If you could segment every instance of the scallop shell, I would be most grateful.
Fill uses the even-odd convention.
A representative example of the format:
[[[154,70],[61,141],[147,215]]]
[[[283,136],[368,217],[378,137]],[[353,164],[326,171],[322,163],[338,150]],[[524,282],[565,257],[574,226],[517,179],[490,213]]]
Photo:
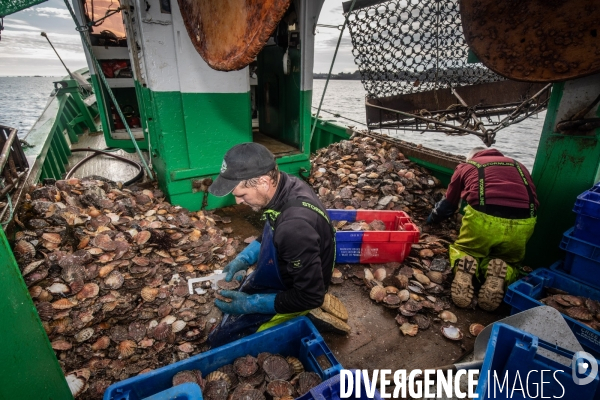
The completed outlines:
[[[286,360],[291,367],[294,375],[299,374],[304,371],[304,367],[301,361],[297,358],[292,356],[287,356]]]
[[[98,275],[100,278],[104,278],[110,274],[115,268],[115,264],[114,266],[113,263],[102,266],[98,271]]]
[[[25,276],[34,271],[41,265],[45,263],[45,260],[40,260],[29,263],[27,266],[25,266],[21,272],[23,276]]]
[[[117,248],[116,242],[111,239],[107,234],[98,234],[94,239],[94,246],[106,251],[113,251]]]
[[[297,384],[297,393],[301,396],[309,392],[313,388],[321,383],[322,381],[319,375],[313,372],[307,372],[305,371],[298,375]]]
[[[130,338],[137,342],[144,338],[144,337],[146,333],[146,324],[140,321],[135,321],[128,325],[128,334],[129,338]]]
[[[168,337],[168,336],[171,331],[171,327],[167,324],[163,322],[159,324],[153,329],[152,333],[153,337],[157,340],[163,340]]]
[[[582,307],[581,306],[577,307],[574,307],[568,308],[565,312],[567,315],[573,318],[584,321],[591,321],[593,318],[593,316],[586,307]]]
[[[388,296],[387,294],[383,300],[383,301],[385,304],[385,305],[398,307],[398,306],[401,302],[401,300],[397,295],[393,294],[389,294]]]
[[[226,381],[220,380],[214,381],[207,381],[204,389],[202,395],[207,400],[226,400],[228,395],[229,390],[229,386]]]
[[[404,302],[410,299],[410,293],[408,290],[404,289],[400,291],[399,291],[397,295],[403,303]]]
[[[441,272],[435,271],[430,271],[426,273],[426,275],[430,280],[430,281],[435,283],[438,284],[442,284],[443,280],[443,275]]]
[[[51,345],[54,350],[62,350],[62,351],[71,349],[72,348],[72,344],[69,342],[65,340],[62,340],[58,339],[60,340],[55,340],[51,342]]]
[[[236,359],[233,364],[234,370],[237,375],[241,377],[247,377],[253,374],[258,370],[258,366],[256,358],[249,355],[248,356],[242,357]],[[289,367],[286,362],[287,369],[289,369]]]
[[[110,332],[110,336],[112,340],[116,342],[120,342],[126,340],[129,336],[129,332],[127,327],[122,325],[116,325],[111,328]]]
[[[57,282],[45,288],[47,291],[54,294],[63,294],[68,293],[70,292],[70,288],[66,285],[62,283]]]
[[[45,302],[39,302],[36,306],[39,315],[41,320],[46,321],[47,321],[51,320],[54,314],[54,308],[51,303]]]
[[[43,289],[41,286],[33,286],[28,289],[30,296],[34,299],[36,298],[42,293]],[[66,288],[66,285],[65,286]],[[68,290],[68,287],[67,288]]]
[[[84,288],[85,284],[84,280],[79,278],[77,278],[69,284],[70,292],[71,290],[72,294],[77,294]]]
[[[584,303],[582,299],[576,296],[570,295],[562,295],[562,299],[566,301],[572,306],[579,307],[584,305]]]
[[[205,377],[205,381],[208,383],[209,382],[215,381],[222,380],[230,384],[230,380],[227,374],[217,370],[212,372]]]
[[[176,320],[171,326],[172,332],[175,333],[181,332],[186,326],[187,324],[185,321],[181,320]]]
[[[194,351],[194,347],[191,343],[185,342],[183,343],[177,347],[179,350],[185,353],[191,353]]]
[[[240,284],[236,279],[231,280],[233,281],[228,282],[224,280],[221,280],[217,281],[217,285],[220,289],[227,290],[234,290],[238,288],[239,288]]]
[[[18,241],[14,248],[14,253],[15,251],[16,255],[22,258],[31,258],[35,257],[36,251],[34,246],[29,242],[24,240],[19,240],[21,241]]]
[[[445,322],[455,323],[457,322],[457,318],[455,314],[449,311],[445,310],[439,314],[439,318],[443,320]]]
[[[159,290],[155,288],[148,287],[144,287],[141,291],[141,296],[145,302],[150,302],[154,301],[159,293]]]
[[[400,326],[400,330],[404,336],[415,336],[418,332],[418,325],[405,322]]]
[[[96,351],[101,350],[103,350],[109,347],[110,343],[110,338],[107,336],[101,336],[95,343],[91,345],[92,350]]]
[[[70,373],[65,378],[72,395],[75,398],[84,392],[86,388],[87,379],[78,376],[74,373]]]
[[[278,379],[289,380],[292,374],[292,371],[288,363],[282,356],[276,355],[272,355],[267,357],[263,363],[263,369],[265,373],[270,381]]]
[[[135,236],[135,240],[138,245],[142,245],[146,243],[151,237],[151,233],[149,231],[143,230],[142,230]]]
[[[427,276],[420,273],[419,274],[415,274],[414,276],[417,281],[426,286],[430,284],[431,282],[429,278]]]
[[[52,307],[57,310],[62,310],[69,309],[76,306],[78,303],[76,299],[64,298],[56,301],[52,303]]]
[[[173,376],[172,381],[172,385],[175,386],[185,383],[195,383],[200,385],[202,380],[201,376],[201,372],[198,370],[185,370],[179,372]],[[197,379],[200,378],[200,382],[199,379]]]
[[[428,329],[430,327],[431,323],[430,319],[426,316],[422,314],[416,314],[416,315],[412,317],[412,322],[418,325],[419,329],[424,330]]]
[[[119,343],[117,347],[117,349],[119,353],[119,358],[127,358],[134,354],[137,347],[136,343],[130,340],[126,340],[124,341]]]
[[[50,302],[53,300],[53,296],[46,290],[42,290],[39,295],[38,298],[39,301],[46,302]]]
[[[42,234],[42,239],[54,244],[60,244],[62,241],[61,235],[57,233],[49,233],[47,232]]]
[[[370,298],[375,301],[379,303],[380,302],[384,299],[386,295],[386,291],[384,287],[377,285],[378,286],[373,286],[373,287],[370,292]]]
[[[123,285],[124,279],[123,275],[118,271],[113,271],[105,278],[104,282],[105,286],[110,289],[118,289]]]
[[[394,286],[386,286],[385,289],[387,294],[398,294],[398,293],[400,290]]]
[[[267,392],[275,398],[278,398],[286,396],[291,396],[294,391],[293,386],[288,382],[284,380],[275,380],[267,383]]]
[[[88,283],[83,286],[83,287],[81,291],[76,296],[78,300],[82,300],[95,297],[99,294],[100,289],[98,285],[94,283]]]
[[[166,315],[160,322],[160,323],[164,323],[168,325],[170,325],[174,323],[177,319],[176,317],[171,315]]]
[[[94,329],[92,328],[86,328],[79,332],[74,336],[77,341],[81,343],[86,341],[90,339],[93,335],[94,333]]]
[[[373,272],[373,276],[375,280],[381,282],[385,279],[387,275],[386,270],[385,268],[378,268]]]
[[[64,268],[61,274],[62,279],[66,282],[70,283],[76,280],[83,280],[84,275],[85,273],[84,269],[81,265],[71,264]]]
[[[481,324],[477,323],[474,323],[469,326],[469,330],[470,334],[474,336],[478,336],[485,327]]]
[[[452,325],[448,325],[450,326],[445,326],[441,328],[441,331],[443,335],[447,338],[451,340],[461,340],[463,337],[463,335],[459,328],[456,327]]]

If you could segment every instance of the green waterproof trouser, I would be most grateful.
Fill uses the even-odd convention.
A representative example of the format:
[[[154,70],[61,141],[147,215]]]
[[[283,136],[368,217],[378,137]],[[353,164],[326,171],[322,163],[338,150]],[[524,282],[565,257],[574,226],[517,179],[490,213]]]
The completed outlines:
[[[527,242],[532,235],[536,221],[536,217],[524,219],[508,219],[492,216],[475,210],[470,206],[466,206],[459,235],[455,243],[449,246],[449,257],[455,273],[455,261],[468,254],[478,260],[476,276],[479,281],[483,282],[486,276],[488,263],[492,259],[498,258],[507,263],[508,267],[505,282],[509,284],[517,280],[520,276],[520,263],[524,260]]]

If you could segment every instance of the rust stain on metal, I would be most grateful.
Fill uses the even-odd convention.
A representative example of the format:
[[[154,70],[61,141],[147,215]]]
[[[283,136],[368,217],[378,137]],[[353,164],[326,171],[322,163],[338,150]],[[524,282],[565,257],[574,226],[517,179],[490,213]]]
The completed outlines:
[[[569,1],[553,0],[506,1],[488,0],[462,0],[460,4],[463,29],[466,41],[482,63],[495,72],[510,79],[531,82],[554,82],[563,81],[592,74],[600,71],[600,3],[596,0],[575,0]]]
[[[229,71],[242,69],[252,62],[264,45],[288,8],[291,0],[178,0],[179,5],[188,34],[197,51],[214,70]]]

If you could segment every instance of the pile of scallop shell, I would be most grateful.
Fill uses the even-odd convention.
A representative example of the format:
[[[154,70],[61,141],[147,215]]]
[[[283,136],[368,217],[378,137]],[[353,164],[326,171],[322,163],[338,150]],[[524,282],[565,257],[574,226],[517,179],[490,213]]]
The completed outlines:
[[[140,373],[181,360],[201,351],[209,331],[221,320],[221,312],[213,304],[213,289],[206,288],[192,295],[188,293],[187,279],[206,275],[228,262],[236,253],[237,242],[224,236],[224,231],[216,227],[217,221],[228,222],[206,211],[193,213],[165,202],[163,193],[152,186],[121,188],[111,182],[87,178],[61,181],[34,189],[15,220],[23,229],[16,234],[14,253],[52,346],[75,394],[83,393],[82,398],[98,399],[110,384]]]
[[[350,223],[347,221],[341,220],[343,221],[332,221],[333,226],[340,231],[385,231],[386,227],[384,222],[380,220],[374,220],[369,223],[363,220],[357,221]]]
[[[389,143],[365,136],[357,136],[349,140],[345,140],[321,149],[311,158],[312,168],[308,182],[315,189],[326,208],[337,209],[357,209],[398,210],[407,212],[416,223],[426,219],[435,203],[441,199],[445,191],[438,180],[425,169],[408,160],[396,147]],[[456,224],[453,218],[442,223],[444,230],[456,230]]]
[[[186,370],[178,372],[172,379],[173,386],[189,382],[198,384],[201,388],[205,399],[210,400],[263,400],[268,399],[291,400],[305,394],[314,387],[321,383],[321,379],[319,375],[313,372],[307,372],[299,359],[290,356],[286,358],[280,355],[275,355],[265,352],[254,357],[250,355],[238,358],[231,364],[223,366],[203,377],[201,370]]]
[[[421,330],[427,330],[433,322],[456,323],[456,316],[447,310],[451,308],[451,297],[449,289],[451,281],[451,273],[448,261],[443,258],[436,258],[432,260],[422,260],[416,257],[409,256],[403,264],[396,262],[381,264],[372,264],[370,268],[366,268],[362,270],[354,269],[349,278],[356,284],[364,287],[370,297],[375,303],[392,310],[397,311],[396,321],[400,326],[400,331],[403,335],[414,336]],[[463,335],[458,332],[444,336],[458,341]]]
[[[584,324],[597,331],[600,331],[600,302],[586,297],[571,295],[564,291],[547,287],[546,292],[551,295],[540,300],[544,304],[552,307],[556,309],[560,312]]]

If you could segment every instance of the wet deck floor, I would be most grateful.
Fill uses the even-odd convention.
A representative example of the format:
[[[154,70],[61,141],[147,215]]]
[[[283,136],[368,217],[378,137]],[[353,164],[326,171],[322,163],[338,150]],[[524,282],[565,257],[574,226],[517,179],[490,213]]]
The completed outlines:
[[[414,337],[403,336],[395,320],[396,312],[376,304],[370,298],[365,288],[356,285],[350,280],[345,280],[341,285],[330,285],[330,292],[342,300],[349,312],[349,324],[353,331],[349,335],[343,336],[330,333],[323,334],[325,341],[344,368],[353,369],[366,369],[370,371],[377,369],[406,370],[432,368],[454,363],[471,352],[476,339],[468,333],[469,324],[476,322],[486,325],[508,315],[508,309],[502,308],[493,314],[477,309],[462,309],[452,306],[450,310],[457,315],[458,321],[455,325],[465,334],[462,341],[451,341],[442,336],[440,330],[442,322],[434,322],[429,329],[420,332]],[[261,228],[260,215],[244,206],[223,208],[217,211],[218,215],[231,217],[232,221],[228,226],[232,228],[235,236],[242,239],[260,234]],[[364,269],[366,265],[355,264],[348,268]]]

